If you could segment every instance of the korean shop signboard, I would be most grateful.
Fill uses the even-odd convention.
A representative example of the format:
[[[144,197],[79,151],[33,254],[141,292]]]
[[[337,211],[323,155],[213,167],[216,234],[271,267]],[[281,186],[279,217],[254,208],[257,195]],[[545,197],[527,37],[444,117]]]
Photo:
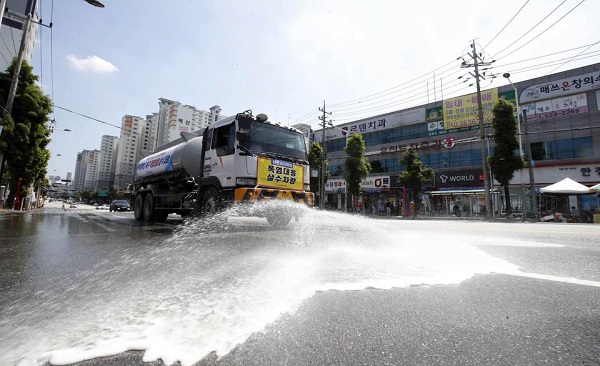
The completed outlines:
[[[520,102],[523,103],[539,100],[559,97],[571,94],[579,93],[597,89],[600,89],[600,71],[597,71],[585,74],[536,85],[527,88],[520,94]]]
[[[527,120],[533,120],[550,119],[572,114],[588,113],[587,94],[578,94],[565,97],[551,99],[525,105],[523,107],[527,114]]]
[[[328,192],[345,192],[346,190],[346,182],[344,179],[338,178],[334,178],[327,180],[325,187],[325,191]]]

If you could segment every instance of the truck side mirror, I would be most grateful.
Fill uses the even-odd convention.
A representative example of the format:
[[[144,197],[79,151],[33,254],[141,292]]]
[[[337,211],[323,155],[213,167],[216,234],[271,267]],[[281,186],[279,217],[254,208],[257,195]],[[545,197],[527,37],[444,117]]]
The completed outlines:
[[[250,141],[250,137],[249,132],[241,131],[239,131],[236,133],[236,137],[238,141],[242,144],[243,144]]]

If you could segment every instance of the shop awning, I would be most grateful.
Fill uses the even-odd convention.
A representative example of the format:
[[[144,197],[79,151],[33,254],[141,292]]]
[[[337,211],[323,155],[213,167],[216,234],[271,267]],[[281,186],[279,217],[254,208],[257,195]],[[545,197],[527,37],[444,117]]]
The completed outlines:
[[[461,194],[484,194],[486,190],[482,189],[472,189],[468,190],[448,190],[436,191],[426,192],[432,195],[440,195]],[[500,193],[496,190],[494,190],[490,193]]]

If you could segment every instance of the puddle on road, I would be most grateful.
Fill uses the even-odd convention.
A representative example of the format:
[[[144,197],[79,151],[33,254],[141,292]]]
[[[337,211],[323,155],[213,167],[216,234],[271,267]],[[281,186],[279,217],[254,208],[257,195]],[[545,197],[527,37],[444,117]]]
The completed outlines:
[[[166,241],[115,254],[75,278],[60,279],[67,290],[58,297],[50,288],[41,292],[36,303],[16,304],[0,322],[0,337],[4,350],[0,355],[0,364],[31,365],[50,360],[53,364],[66,364],[134,349],[145,350],[144,361],[161,359],[168,365],[176,361],[189,366],[214,351],[223,356],[254,333],[259,332],[282,315],[294,312],[300,304],[318,291],[398,288],[415,285],[457,284],[478,273],[517,271],[514,266],[485,253],[476,246],[477,237],[449,235],[432,229],[432,225],[417,221],[377,220],[346,214],[308,210],[298,222],[293,222],[285,229],[272,229],[262,220],[231,219],[224,225],[207,226],[198,222],[185,223]]]

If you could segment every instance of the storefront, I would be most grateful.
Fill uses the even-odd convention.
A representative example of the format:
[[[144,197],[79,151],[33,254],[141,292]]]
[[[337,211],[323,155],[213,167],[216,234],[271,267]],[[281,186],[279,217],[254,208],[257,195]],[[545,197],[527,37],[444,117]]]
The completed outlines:
[[[346,181],[342,178],[332,178],[327,181],[325,185],[326,198],[325,205],[326,208],[332,210],[346,211],[351,209],[350,201],[346,193]]]
[[[433,215],[444,216],[476,216],[485,215],[485,190],[483,186],[483,171],[470,169],[472,170],[450,171],[435,172],[435,190],[426,193],[431,203],[426,213]],[[494,190],[494,197],[499,194]],[[493,201],[498,201],[496,196]]]
[[[402,193],[402,188],[397,186],[397,177],[391,176],[369,176],[362,181],[359,195],[354,197],[346,194],[346,181],[342,178],[335,178],[329,179],[326,183],[326,188],[327,198],[326,205],[329,209],[340,210],[345,210],[357,212],[369,215],[398,215],[401,213],[403,200]],[[387,209],[389,206],[389,214]]]

